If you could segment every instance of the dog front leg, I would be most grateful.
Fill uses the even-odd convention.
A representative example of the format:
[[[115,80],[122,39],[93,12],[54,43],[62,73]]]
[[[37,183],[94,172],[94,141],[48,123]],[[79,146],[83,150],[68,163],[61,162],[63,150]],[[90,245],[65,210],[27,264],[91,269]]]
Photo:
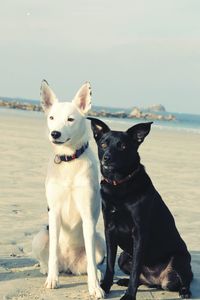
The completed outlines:
[[[57,288],[58,286],[58,272],[59,274],[58,265],[58,244],[60,229],[60,223],[59,214],[55,211],[52,208],[49,212],[49,254],[48,271],[48,275],[45,283],[45,287],[51,289]]]
[[[104,292],[101,288],[97,274],[97,269],[95,253],[96,249],[96,225],[99,214],[100,206],[100,200],[98,203],[97,200],[98,198],[96,193],[91,188],[85,189],[81,188],[79,189],[77,188],[73,193],[74,198],[79,212],[81,216],[83,227],[83,232],[85,248],[87,260],[87,264],[88,286],[89,294],[96,299],[104,298]]]
[[[112,231],[109,227],[105,229],[106,246],[107,250],[107,251],[106,270],[103,281],[102,280],[101,286],[105,292],[105,293],[109,293],[111,287],[113,283],[114,271],[116,257],[117,251],[117,246],[116,239],[114,235],[114,231]]]
[[[87,264],[88,284],[89,294],[96,299],[99,299],[104,298],[104,293],[100,286],[97,274],[96,260],[95,257],[95,243],[96,233],[95,224],[94,220],[85,220],[84,218],[83,223],[83,230],[85,245],[87,260]]]
[[[143,244],[144,238],[142,238],[141,231],[141,226],[136,226],[133,233],[134,240],[133,247],[133,253],[132,268],[130,276],[129,285],[127,290],[125,294],[120,300],[135,300],[136,298],[137,289],[139,285],[139,278],[141,271],[142,262],[143,252]]]

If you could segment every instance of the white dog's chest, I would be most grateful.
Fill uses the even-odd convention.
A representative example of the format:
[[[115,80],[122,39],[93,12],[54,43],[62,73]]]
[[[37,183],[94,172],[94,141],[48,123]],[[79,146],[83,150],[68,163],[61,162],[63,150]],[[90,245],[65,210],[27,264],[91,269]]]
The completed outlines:
[[[75,191],[77,196],[77,191],[78,189],[78,194],[82,195],[85,190],[92,190],[96,189],[95,184],[97,182],[97,175],[94,173],[91,160],[86,159],[82,160],[83,159],[67,163],[62,161],[62,165],[56,165],[51,163],[48,172],[46,183],[46,189],[48,204],[49,208],[54,210],[58,214],[60,215],[61,221],[61,225],[66,232],[71,231],[76,228],[82,223],[80,213],[77,207],[75,199]],[[89,200],[92,201],[92,199]]]
[[[73,198],[73,194],[72,194],[69,189],[68,193],[70,194],[66,195],[66,200],[64,200],[61,204],[60,211],[61,221],[61,225],[65,231],[69,231],[74,229],[80,222],[81,224],[81,219],[80,214],[76,206],[76,204]]]
[[[76,204],[73,195],[73,186],[71,181],[66,179],[66,181],[64,182],[59,182],[56,180],[52,180],[52,179],[47,183],[46,188],[49,209],[54,211],[54,212],[60,216],[61,226],[66,230],[64,231],[69,231],[73,229],[81,221],[80,214],[76,206]]]

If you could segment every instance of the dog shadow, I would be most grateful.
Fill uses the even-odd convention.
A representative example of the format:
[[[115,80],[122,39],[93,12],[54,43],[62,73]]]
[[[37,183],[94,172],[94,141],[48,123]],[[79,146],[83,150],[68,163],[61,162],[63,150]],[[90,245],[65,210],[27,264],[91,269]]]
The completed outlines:
[[[191,284],[191,289],[192,295],[191,299],[200,299],[200,251],[191,251],[192,261],[192,269],[194,274],[194,278]],[[154,298],[159,299],[159,294],[162,293],[162,299],[169,300],[176,300],[180,299],[179,295],[175,296],[173,294],[175,293],[168,292],[166,292],[166,297],[164,296],[165,291],[157,289],[151,289],[140,287],[138,291],[138,293],[145,293],[150,292],[152,296],[150,299]],[[121,288],[116,290],[116,284],[114,283],[113,287],[115,287],[115,290],[111,289],[110,295],[109,293],[106,298],[109,299],[114,299],[120,297],[125,293],[126,289],[126,287]],[[122,273],[117,264],[116,265],[115,279],[114,282],[121,278],[125,278],[127,276]],[[105,262],[100,268],[102,272],[103,274],[105,270]],[[144,300],[144,297],[140,298]],[[170,298],[170,293],[171,293],[171,297]]]
[[[191,284],[192,299],[200,299],[200,251],[191,251],[192,261],[192,270],[194,274],[194,278]]]
[[[6,281],[10,280],[19,279],[30,277],[41,277],[45,276],[43,275],[39,272],[39,268],[37,266],[37,261],[31,258],[23,257],[18,257],[14,258],[6,258],[0,259],[0,266],[1,270],[0,275],[0,281]]]
[[[1,270],[0,275],[0,281],[5,281],[17,279],[27,278],[27,277],[31,278],[38,277],[45,278],[45,275],[40,274],[39,268],[37,264],[37,261],[31,258],[23,257],[17,257],[15,258],[4,258],[0,259],[0,266]],[[200,251],[191,251],[192,261],[192,269],[194,274],[194,278],[191,284],[192,299],[200,299]],[[122,287],[116,289],[117,284],[114,284],[115,288],[114,290],[111,290],[111,293],[107,295],[107,299],[111,299],[120,297],[125,293],[126,287],[120,288]],[[155,289],[146,289],[141,287],[138,291],[138,293],[147,292],[151,292],[153,298],[154,298],[153,294],[157,294],[164,291],[159,290]],[[85,282],[75,282],[77,283],[62,284],[60,288],[67,288],[71,287],[74,288],[77,286],[85,285]],[[116,265],[115,281],[120,278],[125,277],[125,276],[120,270],[118,266]],[[105,271],[105,261],[99,268],[103,274]],[[169,298],[167,294],[165,299],[162,295],[162,299],[169,300],[176,299],[180,299],[179,297],[175,298]],[[73,276],[66,274],[60,274],[63,276]]]

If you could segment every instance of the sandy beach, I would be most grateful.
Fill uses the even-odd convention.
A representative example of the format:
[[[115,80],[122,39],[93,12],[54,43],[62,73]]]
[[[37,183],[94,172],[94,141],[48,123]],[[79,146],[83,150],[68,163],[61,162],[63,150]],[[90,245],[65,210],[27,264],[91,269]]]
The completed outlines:
[[[36,112],[27,112],[8,109],[0,109],[0,126],[1,132],[0,155],[0,239],[0,299],[5,300],[38,299],[42,300],[89,299],[86,281],[86,276],[78,276],[60,275],[61,288],[54,290],[48,290],[43,288],[45,277],[39,271],[37,263],[32,256],[31,245],[33,237],[47,221],[47,212],[44,185],[47,164],[51,151],[51,147],[47,138],[46,129],[46,122],[44,114]],[[191,287],[193,298],[200,299],[200,240],[199,236],[200,226],[200,194],[199,185],[200,163],[199,155],[200,147],[200,135],[194,133],[165,129],[159,129],[153,126],[151,133],[146,139],[140,150],[142,161],[153,182],[175,217],[177,226],[191,253],[194,276],[194,280]],[[161,291],[140,287],[136,299],[179,299],[178,294]],[[107,299],[120,299],[125,289],[113,284],[112,291]],[[127,129],[128,125],[115,121],[109,121],[111,129]],[[103,224],[101,216],[97,227],[103,234]],[[117,268],[116,278],[123,276]],[[96,153],[96,147],[94,141],[90,142]]]

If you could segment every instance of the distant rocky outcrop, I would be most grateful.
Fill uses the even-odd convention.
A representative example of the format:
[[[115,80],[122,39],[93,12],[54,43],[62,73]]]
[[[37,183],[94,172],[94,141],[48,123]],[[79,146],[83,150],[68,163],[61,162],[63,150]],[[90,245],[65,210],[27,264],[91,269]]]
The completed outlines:
[[[134,107],[131,111],[130,113],[124,111],[114,112],[104,111],[106,110],[98,111],[91,111],[89,112],[89,116],[98,117],[103,117],[110,118],[108,117],[117,118],[125,118],[136,119],[157,120],[161,120],[170,121],[175,120],[175,116],[171,114],[158,114],[154,112],[156,111],[150,111],[146,109],[143,112],[140,108]],[[16,101],[11,101],[1,100],[0,98],[0,107],[3,107],[17,109],[33,111],[42,111],[42,108],[40,104],[25,103]],[[160,107],[160,109],[164,109],[164,111],[163,110],[159,111],[164,113],[165,109],[162,105],[156,105]],[[152,106],[150,107],[154,107],[156,106]]]
[[[130,113],[129,116],[129,118],[141,118],[142,113],[139,108],[135,107],[134,107]]]
[[[128,116],[128,114],[127,113],[123,111],[117,112],[110,112],[103,110],[101,111],[91,111],[87,114],[90,116],[95,117],[103,117],[110,118],[108,117],[119,118],[127,118]]]
[[[154,113],[148,110],[150,109],[145,109],[145,111],[144,112],[138,108],[136,107],[135,106],[128,116],[130,118],[146,119],[155,120],[164,120],[168,121],[175,120],[175,116],[171,114],[158,114],[154,112]],[[164,107],[162,106],[164,108],[160,108],[165,110],[161,112],[165,112],[166,111]],[[161,106],[160,104],[159,106]],[[153,105],[152,107],[154,107]]]
[[[145,109],[146,110],[150,112],[166,112],[166,110],[164,106],[160,104],[154,104],[150,106]]]
[[[0,107],[5,107],[9,108],[25,110],[34,111],[42,111],[42,107],[38,104],[24,103],[23,103],[16,101],[9,101],[1,100],[0,98]]]

